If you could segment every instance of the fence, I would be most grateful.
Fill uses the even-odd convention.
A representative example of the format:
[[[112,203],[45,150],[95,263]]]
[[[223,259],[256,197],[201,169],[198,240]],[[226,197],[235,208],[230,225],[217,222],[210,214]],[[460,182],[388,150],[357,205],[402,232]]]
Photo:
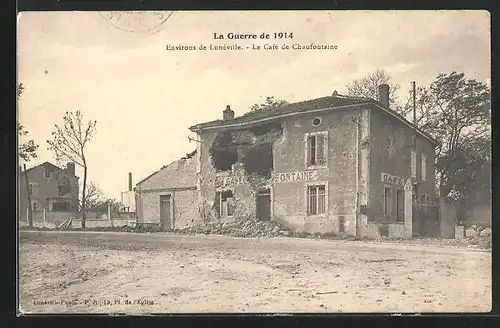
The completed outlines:
[[[116,213],[109,218],[107,213],[93,212],[88,212],[86,216],[86,228],[105,227],[135,226],[136,220],[135,213],[129,212]],[[32,216],[33,226],[37,227],[54,228],[72,219],[71,227],[76,228],[81,228],[81,220],[75,216],[75,212],[51,211],[33,211]],[[21,219],[21,226],[28,226],[27,216],[25,214]]]

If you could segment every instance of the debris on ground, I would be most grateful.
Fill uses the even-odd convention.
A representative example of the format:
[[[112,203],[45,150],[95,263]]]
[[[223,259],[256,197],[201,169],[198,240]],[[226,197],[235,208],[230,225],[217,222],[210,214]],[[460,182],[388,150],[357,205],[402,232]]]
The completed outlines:
[[[175,233],[190,234],[213,234],[226,235],[234,237],[265,237],[288,236],[292,234],[292,231],[280,224],[274,221],[261,221],[250,219],[242,219],[231,222],[211,222],[201,226],[188,227],[174,230]]]
[[[231,222],[223,222],[215,221],[196,226],[164,231],[160,224],[136,224],[135,226],[125,225],[121,226],[87,227],[85,230],[80,227],[72,227],[69,220],[64,222],[58,226],[54,224],[48,224],[40,225],[30,228],[24,225],[19,226],[21,230],[32,230],[43,231],[48,230],[81,231],[112,232],[158,233],[163,232],[178,234],[191,235],[202,234],[225,235],[235,237],[289,237],[315,239],[320,240],[359,241],[366,241],[380,243],[398,243],[418,245],[443,246],[451,246],[481,249],[491,249],[491,228],[474,227],[470,230],[468,236],[461,239],[451,239],[429,238],[396,239],[384,238],[375,239],[359,238],[342,235],[338,236],[332,233],[321,234],[319,233],[311,233],[300,231],[294,231],[275,221],[260,221],[250,218],[238,218]]]

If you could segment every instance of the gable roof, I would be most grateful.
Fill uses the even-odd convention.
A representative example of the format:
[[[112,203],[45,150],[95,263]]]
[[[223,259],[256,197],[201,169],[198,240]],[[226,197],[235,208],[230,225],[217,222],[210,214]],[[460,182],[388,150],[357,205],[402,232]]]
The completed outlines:
[[[196,186],[196,167],[194,155],[197,154],[195,150],[184,157],[164,166],[159,170],[154,172],[137,183],[135,187],[141,187],[146,183],[156,178],[160,179],[163,178],[160,184],[168,183],[168,187],[189,187]],[[183,174],[179,174],[180,169]],[[149,189],[145,186],[145,190]]]
[[[228,125],[242,123],[249,123],[260,119],[271,118],[285,114],[305,112],[316,109],[335,107],[365,103],[368,101],[363,98],[328,96],[305,101],[287,104],[275,107],[266,108],[262,110],[252,111],[228,121],[216,120],[204,123],[198,124],[189,128],[191,130],[203,129],[209,127],[223,126]]]
[[[56,170],[62,171],[66,171],[65,170],[47,161],[44,162],[38,165],[32,167],[28,169],[24,172],[22,173],[29,172],[34,169],[40,167],[46,167],[48,166]],[[77,177],[76,175],[73,176]]]
[[[339,109],[359,105],[366,105],[370,104],[374,107],[387,113],[396,118],[426,139],[437,145],[437,141],[419,129],[414,127],[408,120],[398,113],[386,107],[380,102],[370,98],[344,96],[334,93],[334,95],[310,100],[287,104],[275,107],[271,107],[260,110],[249,112],[243,115],[227,121],[221,120],[216,120],[198,124],[188,128],[194,132],[207,129],[226,127],[232,127],[271,120],[286,116],[306,114],[314,111]]]

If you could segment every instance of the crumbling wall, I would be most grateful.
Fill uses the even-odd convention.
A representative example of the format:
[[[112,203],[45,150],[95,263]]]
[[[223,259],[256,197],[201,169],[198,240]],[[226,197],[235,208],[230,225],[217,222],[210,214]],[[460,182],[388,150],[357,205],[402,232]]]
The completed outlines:
[[[224,188],[216,185],[218,179],[230,177],[242,177],[238,181],[224,187],[233,191],[234,218],[255,218],[255,195],[258,188],[269,185],[274,165],[273,152],[274,144],[280,140],[283,130],[280,123],[271,123],[245,129],[217,131],[204,131],[201,136],[202,144],[201,165],[201,173],[198,177],[199,181],[200,195],[198,202],[198,211],[201,218],[207,222],[218,219],[216,200],[217,192]]]

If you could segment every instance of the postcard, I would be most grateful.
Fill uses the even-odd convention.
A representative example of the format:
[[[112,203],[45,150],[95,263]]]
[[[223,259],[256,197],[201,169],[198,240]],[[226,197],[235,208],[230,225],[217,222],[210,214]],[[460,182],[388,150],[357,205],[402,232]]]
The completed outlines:
[[[18,310],[20,315],[51,313],[166,314],[189,313],[385,313],[488,312],[492,309],[491,206],[491,59],[490,14],[486,11],[369,11],[115,11],[21,12],[18,17],[18,115],[19,143],[18,201],[19,251]]]

